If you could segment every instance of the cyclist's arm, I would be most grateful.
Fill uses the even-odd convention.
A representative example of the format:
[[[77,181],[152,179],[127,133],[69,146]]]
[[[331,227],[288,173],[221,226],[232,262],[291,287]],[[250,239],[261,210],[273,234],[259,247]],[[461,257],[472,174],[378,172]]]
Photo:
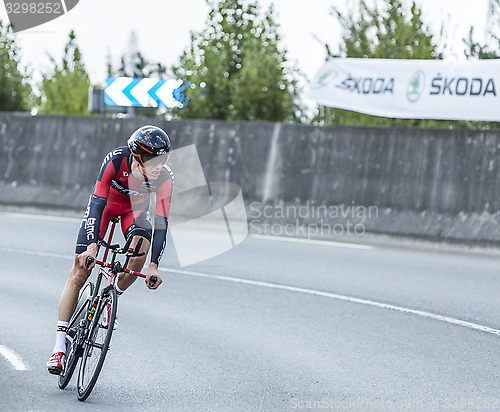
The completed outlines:
[[[173,185],[172,175],[168,180],[160,186],[156,194],[156,204],[154,226],[154,232],[152,242],[151,265],[158,267],[160,261],[165,248],[168,225],[168,219],[171,202],[171,198]]]
[[[145,281],[149,289],[156,289],[161,285],[162,281],[161,277],[158,272],[158,266],[164,251],[166,244],[166,240],[168,224],[168,217],[160,216],[155,214],[155,227],[152,242],[151,257],[151,261],[148,268]],[[151,287],[150,280],[150,276],[156,276],[157,280],[155,284]]]
[[[97,253],[97,242],[99,237],[100,225],[102,213],[106,205],[112,181],[116,176],[117,171],[119,167],[119,154],[116,150],[107,155],[102,164],[99,175],[95,184],[85,216],[86,220],[85,228],[87,235],[87,250]]]
[[[95,188],[94,188],[88,208],[87,207],[85,228],[87,235],[87,250],[91,249],[97,251],[97,242],[99,234],[100,224],[102,213],[107,202],[107,197],[105,198],[95,195]]]
[[[155,215],[155,227],[152,241],[151,264],[158,267],[160,261],[164,251],[166,244],[166,240],[168,224],[168,218]]]

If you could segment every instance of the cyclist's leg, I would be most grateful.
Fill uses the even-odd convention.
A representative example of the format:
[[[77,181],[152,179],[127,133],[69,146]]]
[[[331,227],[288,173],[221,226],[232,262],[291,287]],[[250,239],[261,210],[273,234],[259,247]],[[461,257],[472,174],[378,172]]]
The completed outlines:
[[[134,257],[129,260],[128,269],[140,272],[144,265],[150,246],[152,234],[152,228],[149,219],[149,211],[134,212],[132,211],[122,217],[122,228],[125,238],[128,239],[132,236],[131,248],[135,248],[140,238],[143,238],[143,242],[141,246],[140,252],[145,253],[144,256]],[[118,289],[125,291],[128,287],[134,283],[137,278],[136,276],[124,273],[120,273],[117,283]]]
[[[79,292],[83,285],[84,285],[90,274],[89,270],[80,266],[78,259],[79,254],[83,253],[87,249],[85,224],[86,220],[82,220],[77,239],[77,243],[75,251],[75,259],[67,281],[60,298],[56,340],[52,354],[47,364],[49,371],[54,374],[62,373],[64,354],[66,347],[65,341],[68,324],[77,304]],[[101,234],[105,233],[108,225],[113,213],[113,208],[106,207],[102,213],[100,230]]]
[[[80,289],[82,288],[90,274],[90,270],[80,267],[78,260],[79,253],[77,252],[75,255],[74,263],[60,298],[59,309],[59,321],[69,322],[70,319],[76,307],[77,302]]]
[[[78,255],[84,252],[87,248],[87,235],[85,225],[86,220],[84,219],[81,224],[77,239],[77,244],[75,250],[75,260],[62,294],[59,306],[59,320],[69,322],[70,319],[76,307],[79,292],[90,275],[91,271],[80,266],[78,260]],[[120,213],[112,203],[104,208],[101,218],[100,229],[100,237],[104,236],[108,227],[110,220]]]
[[[47,363],[48,371],[53,374],[59,375],[63,372],[66,347],[66,335],[70,319],[76,307],[78,299],[79,292],[91,272],[80,267],[78,263],[78,254],[76,254],[74,263],[60,299],[59,308],[59,317],[58,317],[56,338],[52,354]]]

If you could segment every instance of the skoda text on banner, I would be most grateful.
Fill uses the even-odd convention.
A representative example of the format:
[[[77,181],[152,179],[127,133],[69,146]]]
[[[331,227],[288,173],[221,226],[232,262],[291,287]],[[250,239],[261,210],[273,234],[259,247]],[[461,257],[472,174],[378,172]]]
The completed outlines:
[[[458,61],[450,62],[438,60],[417,60],[333,58],[320,68],[306,93],[306,97],[320,104],[380,116],[401,118],[500,121],[500,60]]]

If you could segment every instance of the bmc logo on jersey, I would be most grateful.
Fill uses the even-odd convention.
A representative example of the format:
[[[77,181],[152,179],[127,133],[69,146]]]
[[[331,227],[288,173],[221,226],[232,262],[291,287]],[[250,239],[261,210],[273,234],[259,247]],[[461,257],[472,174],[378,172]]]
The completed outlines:
[[[168,153],[164,150],[166,149],[161,148],[163,149],[161,149],[157,151],[157,155],[164,155]]]
[[[118,183],[116,180],[112,180],[111,183],[111,187],[118,191],[120,193],[128,197],[137,197],[142,196],[145,194],[138,191],[127,188]]]
[[[122,149],[120,148],[118,148],[107,154],[107,155],[104,159],[102,164],[101,167],[105,166],[114,156],[118,156],[122,154]]]

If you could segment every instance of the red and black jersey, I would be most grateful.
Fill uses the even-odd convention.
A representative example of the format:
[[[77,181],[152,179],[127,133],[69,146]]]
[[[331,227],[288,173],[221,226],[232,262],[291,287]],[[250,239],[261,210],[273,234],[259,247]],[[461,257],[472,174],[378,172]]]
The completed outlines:
[[[134,219],[142,215],[146,216],[149,222],[150,197],[152,193],[156,193],[156,200],[154,214],[154,233],[152,241],[152,262],[158,264],[165,246],[168,221],[174,179],[172,170],[165,165],[156,180],[149,180],[145,177],[138,179],[132,175],[132,153],[128,147],[119,147],[108,154],[104,159],[84,217],[87,242],[87,246],[97,241],[100,231],[102,232],[101,219],[105,208],[115,208],[117,217],[132,212]]]

